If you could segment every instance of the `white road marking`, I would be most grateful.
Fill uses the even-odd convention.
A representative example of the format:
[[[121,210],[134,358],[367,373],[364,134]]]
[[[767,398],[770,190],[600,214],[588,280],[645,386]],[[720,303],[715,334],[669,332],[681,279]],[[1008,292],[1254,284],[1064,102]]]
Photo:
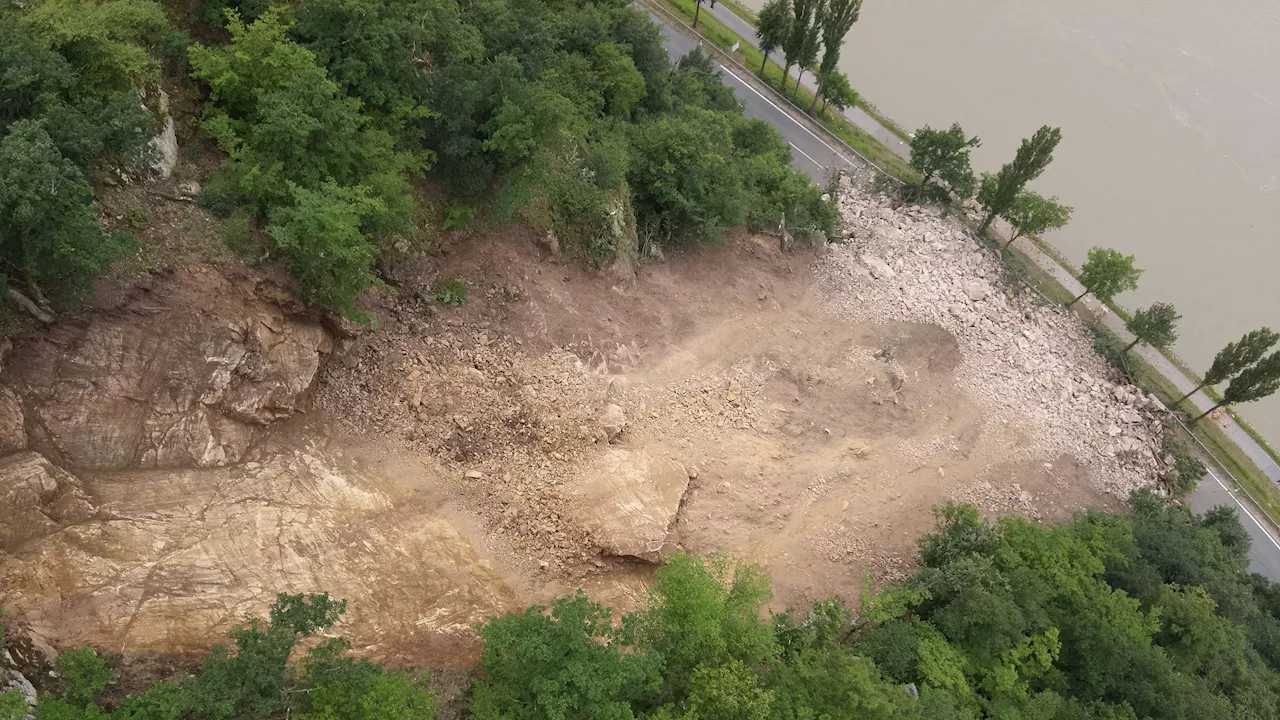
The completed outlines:
[[[1267,529],[1250,511],[1244,502],[1239,500],[1228,486],[1209,469],[1208,474],[1219,484],[1236,503],[1245,514],[1251,519],[1278,550],[1280,550],[1280,544]]]
[[[825,172],[828,168],[826,166],[816,161],[795,144],[788,141],[789,145],[798,152],[815,165]]]
[[[755,89],[752,85],[744,81],[722,64],[718,63],[722,70],[731,76],[745,87],[789,119],[797,126],[837,156],[844,160],[848,165],[853,166],[853,162],[828,144],[793,117],[790,113],[774,103],[768,98]]]

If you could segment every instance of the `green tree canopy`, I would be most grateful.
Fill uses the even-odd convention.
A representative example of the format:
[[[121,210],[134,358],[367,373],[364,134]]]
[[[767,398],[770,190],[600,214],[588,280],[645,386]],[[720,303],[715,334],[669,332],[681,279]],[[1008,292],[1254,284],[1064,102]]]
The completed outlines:
[[[985,177],[978,195],[979,202],[988,212],[979,229],[979,233],[985,231],[995,217],[1004,213],[1012,206],[1028,182],[1040,176],[1051,162],[1053,153],[1061,139],[1061,130],[1046,125],[1038,129],[1031,137],[1022,141],[1012,161],[1004,165],[999,172],[988,182]]]
[[[1002,213],[1001,217],[1008,221],[1014,230],[1014,234],[1006,244],[1007,249],[1017,238],[1028,235],[1038,236],[1046,232],[1064,227],[1070,219],[1073,209],[1058,202],[1057,198],[1046,198],[1032,191],[1024,190],[1018,194],[1011,206]],[[995,181],[992,176],[984,174],[982,180],[984,184]]]
[[[1179,403],[1206,386],[1217,385],[1238,375],[1241,371],[1259,361],[1280,339],[1280,335],[1266,326],[1247,333],[1237,341],[1229,343],[1215,355],[1212,365],[1198,385],[1180,399]]]
[[[851,87],[848,76],[842,72],[834,71],[825,79],[821,91],[823,99],[822,109],[825,110],[828,104],[833,106],[842,111],[856,106],[859,99],[857,92]]]
[[[1241,371],[1230,382],[1218,402],[1199,416],[1197,420],[1222,406],[1251,402],[1270,396],[1280,389],[1280,353],[1273,353]]]
[[[1126,352],[1140,342],[1145,342],[1158,349],[1168,347],[1178,339],[1177,323],[1182,317],[1171,304],[1157,302],[1148,307],[1136,310],[1126,326],[1135,336],[1134,341],[1125,348]]]
[[[1088,253],[1087,259],[1080,272],[1080,280],[1086,290],[1070,302],[1067,307],[1073,305],[1085,295],[1091,292],[1100,300],[1106,302],[1111,300],[1120,293],[1137,289],[1137,282],[1143,271],[1134,266],[1135,256],[1126,256],[1113,249],[1093,248]]]
[[[968,138],[958,122],[944,131],[925,126],[916,131],[911,141],[910,164],[922,177],[914,192],[923,199],[944,200],[951,194],[961,198],[968,198],[973,192],[974,178],[969,155],[971,149],[981,144],[977,137]],[[934,180],[935,176],[946,184],[941,186]]]
[[[763,76],[770,54],[783,47],[790,37],[794,18],[790,0],[769,0],[760,11],[757,18],[757,38],[763,56],[759,73]]]
[[[862,0],[828,0],[821,9],[821,13],[818,19],[822,34],[823,52],[821,62],[817,71],[819,83],[809,110],[812,113],[818,99],[823,93],[823,88],[829,75],[836,72],[841,48],[845,38],[859,18]]]

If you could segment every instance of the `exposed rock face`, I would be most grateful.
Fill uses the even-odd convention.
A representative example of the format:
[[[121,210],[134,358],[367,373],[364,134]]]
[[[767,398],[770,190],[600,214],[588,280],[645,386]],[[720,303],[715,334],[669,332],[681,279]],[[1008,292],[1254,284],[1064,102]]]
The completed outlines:
[[[574,513],[607,554],[632,557],[652,562],[659,562],[664,554],[669,532],[689,484],[689,474],[685,467],[671,459],[652,457],[642,452],[612,449],[601,458],[572,494],[571,503]]]
[[[28,451],[12,454],[0,459],[0,549],[5,549],[25,540],[44,535],[66,524],[83,521],[93,516],[95,510],[77,478],[52,464],[41,455]]]
[[[267,447],[268,460],[220,468],[84,474],[102,512],[93,518],[25,544],[15,552],[0,553],[0,582],[6,606],[57,646],[68,647],[87,643],[128,652],[188,650],[223,640],[225,631],[249,616],[262,615],[278,592],[328,592],[352,603],[342,631],[364,654],[401,663],[414,662],[413,653],[450,657],[465,667],[475,646],[473,625],[516,607],[511,590],[455,526],[426,507],[399,504],[385,492],[386,482],[314,447]]]
[[[292,318],[274,301],[257,296],[252,282],[231,280],[210,268],[196,268],[129,302],[120,310],[96,315],[85,325],[66,324],[15,350],[4,380],[25,405],[29,446],[69,468],[105,469],[221,466],[241,460],[253,439],[255,428],[296,413],[331,347],[330,336],[319,324]],[[0,397],[0,443],[14,444],[12,411]]]
[[[151,165],[152,172],[158,179],[167,179],[171,177],[178,161],[178,147],[174,122],[169,110],[168,95],[162,90],[158,90],[157,113],[161,122],[159,132],[152,139],[150,144],[154,152],[154,156]]]
[[[18,397],[13,391],[0,385],[0,455],[12,453],[26,448],[25,416]]]

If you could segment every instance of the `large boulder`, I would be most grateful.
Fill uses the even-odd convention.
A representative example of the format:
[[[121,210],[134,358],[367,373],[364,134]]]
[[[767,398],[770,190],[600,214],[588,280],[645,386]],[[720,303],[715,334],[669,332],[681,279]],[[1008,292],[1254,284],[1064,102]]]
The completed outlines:
[[[96,511],[77,478],[57,467],[37,453],[26,451],[12,454],[0,459],[0,550],[9,548],[24,541],[45,535],[64,525],[85,520],[93,516]]]
[[[26,412],[27,444],[67,468],[109,469],[219,466],[240,461],[253,440],[256,428],[298,412],[331,347],[331,338],[320,324],[291,316],[273,299],[258,292],[252,279],[233,279],[212,268],[196,266],[139,295],[113,311],[95,314],[85,323],[65,323],[14,351],[3,382],[18,395]]]
[[[603,551],[609,555],[631,557],[658,563],[666,553],[669,533],[689,484],[689,474],[684,466],[673,460],[622,449],[611,449],[585,474],[578,485],[569,492],[570,505],[579,522],[586,528]]]

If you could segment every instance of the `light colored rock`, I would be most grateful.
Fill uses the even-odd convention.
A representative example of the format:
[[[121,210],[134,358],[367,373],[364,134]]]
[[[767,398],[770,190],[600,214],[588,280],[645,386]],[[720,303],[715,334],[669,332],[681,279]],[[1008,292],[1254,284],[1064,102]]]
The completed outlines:
[[[193,200],[199,198],[202,192],[202,187],[199,182],[192,180],[188,180],[179,183],[177,186],[177,191],[180,196],[184,198]]]
[[[863,263],[865,264],[876,279],[892,279],[896,276],[896,272],[881,258],[877,256],[864,254],[861,258]]]
[[[328,592],[364,610],[343,617],[343,632],[362,655],[387,660],[390,647],[434,647],[469,653],[475,642],[474,624],[519,608],[514,592],[464,532],[428,505],[409,507],[385,494],[392,481],[317,450],[270,446],[263,462],[216,468],[114,472],[95,478],[94,495],[103,511],[91,519],[24,543],[20,553],[0,553],[0,578],[22,582],[19,594],[6,587],[5,607],[58,647],[98,646],[162,653],[217,643],[246,616],[262,616],[278,593]]]
[[[992,294],[992,289],[990,284],[984,279],[975,279],[967,282],[965,286],[965,291],[968,298],[972,301],[977,302],[985,299]]]
[[[675,460],[622,449],[611,449],[595,463],[567,493],[572,513],[607,554],[657,562],[665,555],[668,534],[690,482],[688,470]]]
[[[332,346],[329,334],[317,323],[292,318],[257,282],[237,281],[212,268],[193,267],[112,313],[95,314],[87,323],[65,322],[13,352],[4,381],[22,399],[28,413],[28,446],[75,469],[104,469],[219,466],[240,461],[259,427],[297,413]]]
[[[64,524],[85,521],[94,514],[95,509],[84,492],[78,479],[50,462],[38,453],[23,450],[0,459],[0,550],[49,533]]]
[[[154,155],[151,165],[152,172],[158,179],[167,179],[171,177],[179,158],[174,121],[169,110],[168,95],[162,90],[158,90],[157,115],[161,123],[161,128],[154,138],[150,142]]]
[[[619,405],[611,403],[604,407],[600,415],[599,421],[600,427],[604,430],[607,440],[611,443],[616,442],[626,429],[628,424],[624,411]]]

